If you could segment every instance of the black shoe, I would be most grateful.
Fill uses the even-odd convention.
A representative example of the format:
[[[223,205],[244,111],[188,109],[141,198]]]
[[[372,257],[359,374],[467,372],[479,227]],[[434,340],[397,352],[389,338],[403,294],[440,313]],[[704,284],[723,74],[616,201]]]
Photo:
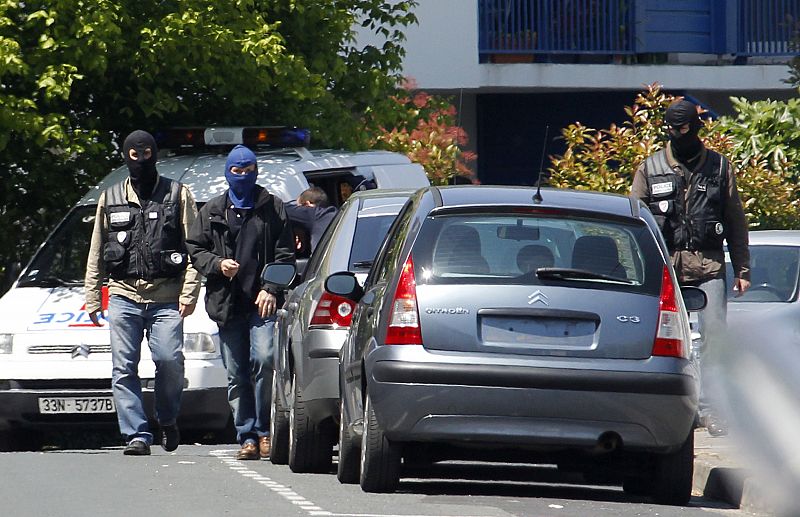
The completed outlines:
[[[126,446],[123,452],[124,455],[142,456],[146,456],[151,454],[150,447],[144,440],[138,439],[132,439]]]
[[[175,423],[171,425],[167,425],[161,426],[161,445],[163,449],[169,452],[176,450],[180,442],[180,435],[178,427]]]

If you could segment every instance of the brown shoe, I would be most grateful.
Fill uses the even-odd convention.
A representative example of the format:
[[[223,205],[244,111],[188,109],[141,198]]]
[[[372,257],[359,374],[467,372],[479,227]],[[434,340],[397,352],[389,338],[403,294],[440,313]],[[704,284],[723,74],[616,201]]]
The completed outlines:
[[[261,458],[264,459],[269,458],[270,454],[270,440],[269,436],[260,436],[259,439],[259,453]]]
[[[257,447],[255,443],[251,442],[246,442],[236,454],[236,460],[259,460],[259,452]]]

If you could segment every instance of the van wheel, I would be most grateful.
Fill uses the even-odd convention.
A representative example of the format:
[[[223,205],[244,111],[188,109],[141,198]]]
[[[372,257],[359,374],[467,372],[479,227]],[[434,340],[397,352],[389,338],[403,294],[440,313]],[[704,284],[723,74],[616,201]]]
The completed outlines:
[[[332,463],[332,445],[327,435],[322,432],[319,425],[308,416],[303,398],[302,389],[297,382],[296,373],[292,377],[294,393],[294,400],[289,412],[289,466],[292,471],[297,473],[308,472],[326,472],[330,470]]]
[[[284,465],[288,463],[289,453],[289,416],[288,411],[282,403],[281,398],[277,392],[277,373],[273,374],[270,410],[270,463],[278,465]]]
[[[339,453],[337,469],[337,479],[344,484],[356,484],[359,480],[359,466],[360,461],[358,445],[350,434],[350,422],[345,419],[344,405],[344,401],[340,399],[339,438]]]
[[[388,493],[396,491],[399,484],[401,461],[401,448],[400,444],[392,442],[386,438],[376,418],[368,392],[364,402],[364,428],[361,443],[360,468],[360,485],[363,491],[368,492]]]
[[[654,501],[660,504],[664,504],[684,506],[688,503],[691,497],[693,474],[694,450],[694,433],[691,429],[689,435],[678,451],[668,454],[655,456],[654,475],[651,493]]]

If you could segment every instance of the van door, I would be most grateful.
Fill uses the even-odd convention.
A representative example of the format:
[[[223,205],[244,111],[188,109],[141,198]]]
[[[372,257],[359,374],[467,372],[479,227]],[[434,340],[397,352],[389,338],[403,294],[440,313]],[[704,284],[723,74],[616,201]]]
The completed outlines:
[[[422,166],[417,163],[409,163],[409,164],[373,166],[372,170],[377,187],[382,189],[391,188],[404,188],[423,187],[431,185]]]

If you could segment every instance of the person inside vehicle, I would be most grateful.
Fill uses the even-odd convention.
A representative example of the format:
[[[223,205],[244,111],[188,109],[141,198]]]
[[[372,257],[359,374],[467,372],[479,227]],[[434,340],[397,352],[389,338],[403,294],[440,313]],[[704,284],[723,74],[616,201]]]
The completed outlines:
[[[285,206],[287,216],[293,225],[300,226],[310,238],[310,253],[315,249],[322,235],[338,211],[335,207],[331,205],[324,190],[318,187],[310,187],[301,193],[296,200],[287,202]]]
[[[531,273],[535,273],[538,268],[553,267],[555,260],[552,252],[547,246],[533,244],[524,246],[518,251],[516,261],[518,267],[523,274]]]
[[[272,262],[294,262],[294,236],[281,200],[256,183],[258,172],[256,155],[245,146],[237,145],[228,155],[224,173],[230,189],[203,205],[187,240],[187,246],[197,269],[206,276],[206,293],[205,304],[209,317],[218,324],[222,357],[228,378],[228,397],[240,446],[235,458],[242,460],[255,460],[268,457],[270,452],[270,406],[273,369],[273,332],[276,310],[282,303],[282,294],[262,285],[260,275],[265,265]]]

